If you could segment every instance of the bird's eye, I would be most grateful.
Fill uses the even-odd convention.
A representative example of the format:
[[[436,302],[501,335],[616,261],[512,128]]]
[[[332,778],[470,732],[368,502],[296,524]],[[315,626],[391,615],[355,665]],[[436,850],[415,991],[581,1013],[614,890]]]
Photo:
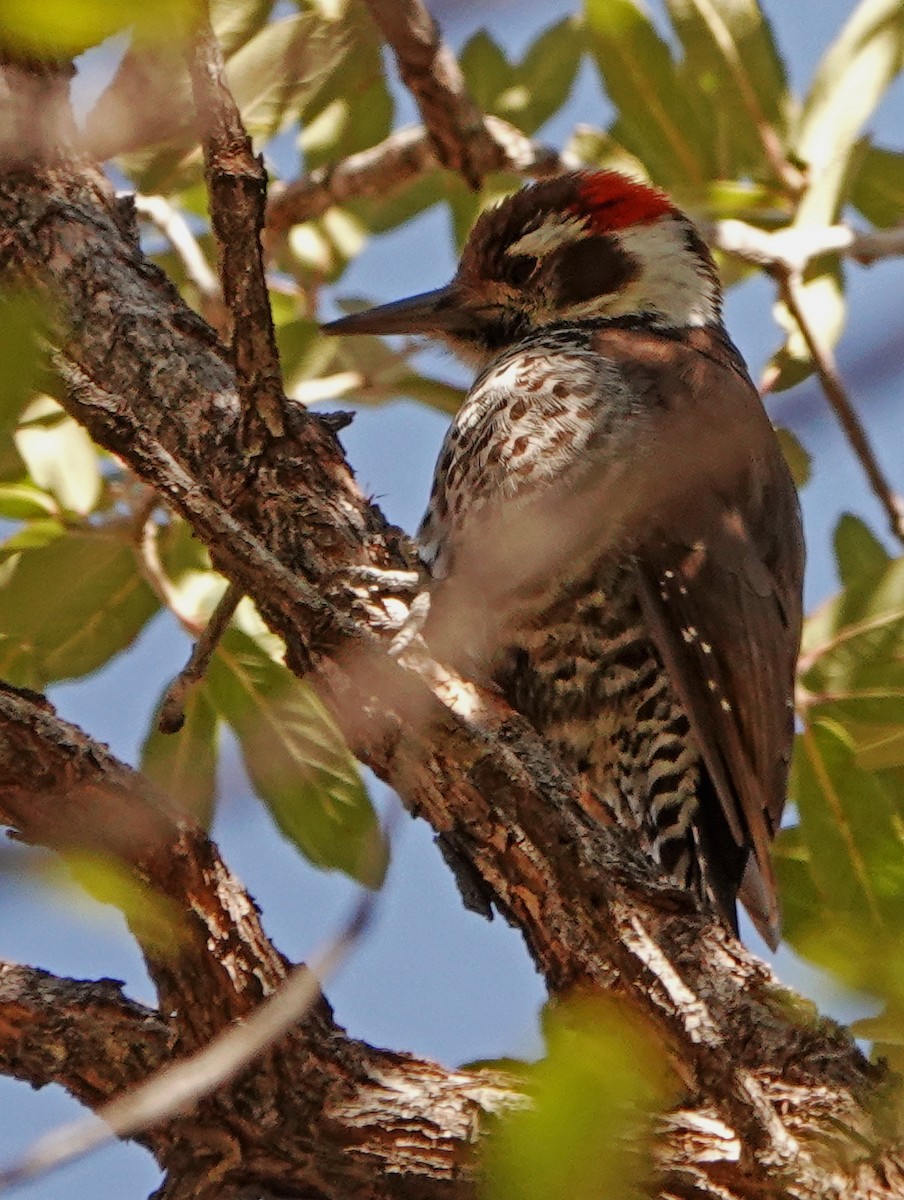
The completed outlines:
[[[505,270],[505,282],[519,288],[525,285],[537,267],[537,259],[530,255],[515,255],[507,259]]]

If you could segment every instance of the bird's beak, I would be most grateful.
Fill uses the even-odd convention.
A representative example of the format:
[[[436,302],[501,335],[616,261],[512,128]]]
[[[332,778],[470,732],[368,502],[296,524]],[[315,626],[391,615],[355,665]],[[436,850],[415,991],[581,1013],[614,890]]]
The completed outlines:
[[[426,334],[460,331],[468,325],[468,318],[453,283],[445,287],[339,318],[322,326],[323,332],[330,334],[370,334],[379,335],[402,334]]]

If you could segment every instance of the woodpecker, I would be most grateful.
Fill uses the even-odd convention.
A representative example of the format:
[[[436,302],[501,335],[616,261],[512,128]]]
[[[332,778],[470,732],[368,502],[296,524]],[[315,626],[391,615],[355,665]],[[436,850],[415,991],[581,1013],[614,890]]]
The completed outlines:
[[[660,191],[616,172],[574,172],[529,185],[477,219],[452,282],[440,289],[342,318],[326,327],[332,334],[431,334],[480,371],[445,438],[419,540],[436,602],[448,595],[444,628],[435,602],[424,635],[451,655],[456,641],[469,641],[468,658],[535,725],[608,819],[626,828],[666,875],[695,894],[737,931],[736,902],[739,898],[769,945],[778,944],[779,914],[769,848],[784,806],[793,728],[793,685],[802,614],[803,542],[797,492],[756,389],[721,320],[721,286],[712,257],[692,222]]]

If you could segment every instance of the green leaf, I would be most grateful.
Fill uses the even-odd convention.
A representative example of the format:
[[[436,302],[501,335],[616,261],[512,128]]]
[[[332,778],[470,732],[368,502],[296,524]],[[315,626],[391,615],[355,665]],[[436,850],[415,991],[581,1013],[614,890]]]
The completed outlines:
[[[341,870],[371,887],[380,885],[386,868],[387,850],[356,764],[331,719],[311,689],[274,660],[248,635],[235,628],[228,630],[217,649],[208,674],[208,694],[221,717],[228,722],[237,736],[248,776],[282,832],[316,866]]]
[[[337,354],[337,346],[321,335],[317,323],[307,319],[299,319],[280,325],[277,329],[277,341],[286,394],[292,396],[301,382],[321,377],[330,367]]]
[[[49,682],[89,674],[131,644],[160,604],[137,571],[132,545],[121,537],[100,531],[73,531],[60,535],[54,522],[31,522],[22,532],[49,525],[53,539],[8,561],[0,586],[0,674],[14,684],[43,689]]]
[[[37,296],[26,292],[0,295],[0,433],[11,431],[17,424],[22,409],[38,388],[46,370],[47,354],[41,343],[41,338],[46,335],[48,324],[46,307]]]
[[[28,520],[58,515],[59,507],[47,492],[28,483],[0,484],[0,517],[9,520]]]
[[[238,50],[227,62],[226,75],[248,132],[260,142],[266,141],[298,115],[299,110],[320,86],[325,76],[344,56],[346,49],[340,36],[338,23],[324,22],[311,12],[288,17],[268,24]]]
[[[469,88],[477,105],[485,111],[495,111],[494,106],[500,92],[505,90],[514,81],[514,71],[505,53],[487,31],[480,29],[468,40],[460,53],[459,62]]]
[[[855,587],[866,580],[875,578],[889,566],[891,557],[866,524],[859,518],[849,513],[844,513],[839,520],[834,533],[834,547],[840,578],[845,587]]]
[[[591,48],[607,93],[619,115],[610,132],[626,149],[644,161],[652,177],[670,188],[680,184],[702,185],[713,174],[712,141],[707,135],[708,114],[697,105],[682,83],[670,52],[639,3],[634,0],[584,0]]]
[[[515,72],[515,87],[525,89],[526,104],[513,103],[515,96],[501,96],[499,113],[531,135],[565,105],[571,92],[583,52],[583,40],[581,27],[576,17],[569,16],[542,32],[530,47]]]
[[[341,21],[335,22],[338,39],[345,51],[324,78],[315,93],[301,108],[302,129],[299,139],[307,171],[331,163],[372,146],[385,138],[391,130],[394,105],[386,80],[383,65],[383,48],[370,14],[361,0],[354,0],[346,5]]]
[[[65,526],[55,519],[31,519],[3,542],[0,548],[0,561],[4,562],[26,550],[41,548],[50,544],[66,532]],[[9,568],[2,575],[4,585],[9,576]]]
[[[103,484],[98,453],[86,431],[70,417],[60,411],[56,402],[46,399],[29,408],[27,416],[50,417],[49,421],[36,421],[20,426],[15,435],[15,444],[28,469],[31,481],[54,496],[64,510],[85,516],[94,510],[101,496]]]
[[[798,488],[802,487],[809,481],[811,474],[812,459],[799,440],[791,431],[783,427],[777,427],[775,431],[778,441],[795,483]]]
[[[807,185],[794,224],[830,224],[836,219],[844,196],[849,161],[861,131],[904,62],[904,9],[899,0],[861,0],[820,63],[803,107],[795,145],[797,156],[806,166]]]
[[[520,64],[510,64],[502,48],[482,29],[472,37],[463,49],[460,62],[471,92],[482,109],[506,119],[527,133],[532,134],[564,104],[570,93],[580,62],[583,47],[576,18],[568,17],[541,33],[529,48]]]
[[[851,739],[835,722],[820,720],[808,725],[798,739],[789,790],[801,816],[800,828],[779,834],[777,864],[782,886],[785,937],[799,953],[835,973],[849,986],[887,998],[899,1011],[904,1005],[904,836],[897,807],[882,778],[862,769],[855,760]]]
[[[640,1186],[653,1170],[651,1158],[655,1119],[675,1093],[674,1082],[668,1077],[665,1052],[653,1035],[608,998],[593,997],[558,1005],[547,1022],[548,1057],[526,1070],[529,1103],[504,1116],[489,1136],[485,1149],[485,1195],[499,1200],[625,1200],[640,1194]]]
[[[275,6],[276,0],[209,0],[209,9],[211,25],[222,49],[224,56],[228,58],[247,42],[266,25]]]
[[[780,828],[773,843],[772,858],[776,872],[781,900],[782,928],[783,938],[796,947],[805,943],[813,928],[817,926],[824,911],[824,903],[815,884],[799,826]]]
[[[667,7],[685,52],[681,75],[688,85],[699,87],[701,103],[711,106],[716,118],[720,148],[720,174],[730,178],[751,171],[761,173],[768,164],[764,151],[764,131],[771,127],[778,148],[786,129],[791,104],[785,69],[769,25],[756,0],[667,0]]]
[[[184,704],[185,720],[181,729],[175,734],[162,734],[156,726],[156,717],[142,748],[140,767],[143,773],[163,790],[181,810],[204,827],[209,828],[212,820],[216,793],[216,775],[218,751],[218,724],[216,712],[206,693],[206,684],[202,681],[190,690]]]
[[[152,948],[156,954],[176,956],[185,935],[185,915],[181,907],[173,901],[142,882],[124,863],[110,856],[86,852],[69,852],[64,855],[63,861],[71,877],[95,902],[114,906],[122,913],[134,935],[143,947]],[[50,879],[62,881],[52,867]],[[67,898],[71,906],[72,886],[67,889]]]
[[[796,805],[800,819],[800,834],[824,913],[852,916],[877,928],[887,925],[896,929],[904,913],[904,840],[888,795],[876,776],[857,767],[852,741],[838,724],[821,719],[808,726],[798,738],[789,785],[789,796]]]
[[[807,689],[815,694],[837,691],[848,692],[855,688],[858,680],[878,666],[904,661],[904,559],[889,559],[886,566],[876,574],[872,567],[877,561],[876,547],[870,549],[862,533],[857,540],[858,554],[870,563],[870,572],[851,573],[849,583],[839,595],[805,621],[801,663],[802,682]],[[844,534],[846,544],[852,540],[851,531]]]
[[[388,231],[412,219],[424,210],[445,199],[447,192],[446,173],[437,169],[415,179],[397,189],[391,189],[385,196],[357,198],[349,201],[346,208],[360,219],[363,225],[375,234]]]
[[[113,79],[85,120],[88,135],[102,157],[121,155],[120,165],[144,191],[184,189],[198,182],[202,174],[202,161],[197,137],[189,79],[180,47],[169,45],[148,48],[141,44],[131,47],[124,56]],[[316,12],[309,11],[264,24],[247,41],[237,37],[235,50],[226,59],[226,77],[249,131],[260,143],[285,127],[320,90],[325,80],[347,52],[343,21],[323,19]]]
[[[368,238],[368,232],[358,219],[348,210],[332,207],[318,219],[297,224],[291,228],[282,257],[290,273],[308,286],[311,282],[334,281],[341,275],[350,260],[357,256]]]
[[[74,4],[69,0],[42,0],[38,5],[29,0],[4,0],[0,10],[0,43],[40,57],[74,56],[133,25],[143,39],[168,40],[188,32],[195,13],[194,0],[157,0],[149,6],[144,0],[81,0]]]
[[[876,226],[886,229],[899,224],[904,217],[904,153],[868,146],[865,151],[852,183],[851,201],[859,211]]]

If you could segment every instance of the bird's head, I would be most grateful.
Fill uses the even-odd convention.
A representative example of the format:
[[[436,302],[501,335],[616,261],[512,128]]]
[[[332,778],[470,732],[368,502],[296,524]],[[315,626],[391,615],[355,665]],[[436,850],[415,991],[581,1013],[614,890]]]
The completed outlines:
[[[661,191],[612,171],[569,173],[530,185],[481,215],[471,232],[454,279],[440,289],[341,318],[323,327],[328,333],[421,334],[438,337],[466,359],[482,365],[505,348],[546,327],[628,317],[665,330],[719,323],[721,292],[712,258],[693,225]]]

